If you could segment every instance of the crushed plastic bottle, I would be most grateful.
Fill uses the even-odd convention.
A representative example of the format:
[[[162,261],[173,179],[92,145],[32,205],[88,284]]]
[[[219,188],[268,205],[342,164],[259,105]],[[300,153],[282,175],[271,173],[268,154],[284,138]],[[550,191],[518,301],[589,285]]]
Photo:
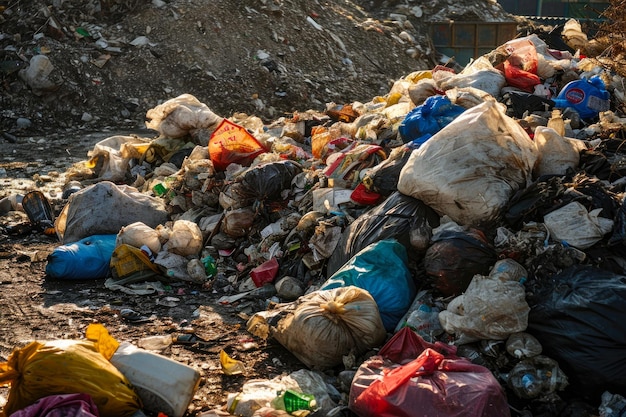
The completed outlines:
[[[288,389],[283,392],[279,392],[277,396],[271,403],[272,407],[278,410],[284,410],[291,414],[300,410],[314,410],[317,406],[314,395],[297,392],[293,390]]]
[[[217,267],[215,259],[210,255],[208,255],[201,259],[201,260],[204,266],[205,271],[206,275],[208,278],[212,278],[216,276],[217,274]]]
[[[614,394],[606,391],[601,395],[601,403],[598,409],[599,411],[599,417],[626,417],[626,398],[618,394]]]
[[[170,335],[155,335],[153,336],[148,336],[143,338],[138,341],[138,346],[143,349],[154,351],[161,351],[172,345],[174,338]]]
[[[542,347],[539,341],[535,337],[528,333],[524,332],[519,332],[510,335],[506,342],[506,349],[509,354],[518,359],[529,358],[539,355],[542,351]]]

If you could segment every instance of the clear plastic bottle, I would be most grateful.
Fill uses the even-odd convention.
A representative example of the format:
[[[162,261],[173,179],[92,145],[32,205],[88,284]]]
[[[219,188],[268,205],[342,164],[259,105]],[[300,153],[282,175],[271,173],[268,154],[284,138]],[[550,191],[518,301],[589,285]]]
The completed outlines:
[[[548,120],[547,127],[554,129],[560,136],[565,136],[565,124],[560,110],[555,108],[552,112],[551,118]]]

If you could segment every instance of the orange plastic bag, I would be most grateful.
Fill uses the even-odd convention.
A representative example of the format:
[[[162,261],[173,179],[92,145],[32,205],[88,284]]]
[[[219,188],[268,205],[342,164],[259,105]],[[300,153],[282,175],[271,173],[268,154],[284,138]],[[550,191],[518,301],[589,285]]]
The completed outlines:
[[[34,341],[22,348],[13,350],[6,363],[0,363],[0,385],[11,383],[7,402],[0,416],[5,417],[32,404],[39,399],[50,395],[80,393],[89,394],[98,408],[101,417],[123,417],[131,415],[143,406],[128,379],[103,355],[110,355],[116,348],[114,339],[98,336],[98,342],[87,340],[59,340],[42,342]],[[98,327],[91,330],[98,333]]]
[[[224,119],[210,137],[208,148],[209,156],[214,166],[218,170],[225,170],[230,163],[236,163],[248,167],[257,156],[268,151],[262,144],[243,127]]]

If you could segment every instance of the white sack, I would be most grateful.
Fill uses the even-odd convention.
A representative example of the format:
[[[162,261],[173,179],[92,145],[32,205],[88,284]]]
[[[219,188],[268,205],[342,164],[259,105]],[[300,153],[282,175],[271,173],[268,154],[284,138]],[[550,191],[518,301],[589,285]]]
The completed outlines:
[[[352,353],[358,356],[383,343],[386,337],[386,332],[376,302],[366,290],[353,286],[347,286],[326,290],[319,290],[303,296],[294,302],[279,305],[280,312],[269,310],[255,314],[248,322],[248,331],[259,337],[271,336],[310,368],[320,370],[329,369],[342,363],[344,356]],[[276,324],[275,317],[281,317]]]
[[[197,223],[187,220],[177,220],[172,224],[169,240],[162,246],[168,251],[183,256],[191,256],[198,255],[202,248],[203,243],[202,232]]]
[[[132,187],[125,185],[118,186],[111,182],[103,181],[71,194],[68,201],[55,221],[55,227],[60,241],[65,244],[74,242],[86,237],[98,234],[116,234],[125,226],[140,221],[153,228],[167,221],[168,215],[163,200],[142,193]]]
[[[460,225],[477,225],[496,220],[514,192],[532,183],[532,171],[537,158],[536,146],[519,124],[505,114],[502,105],[491,99],[467,110],[413,152],[400,173],[398,185],[398,191],[422,201],[442,215],[447,215]]]
[[[118,233],[116,239],[116,247],[125,244],[132,246],[136,248],[141,248],[144,244],[155,254],[161,250],[161,244],[158,231],[142,222],[136,222],[129,225],[122,227]]]

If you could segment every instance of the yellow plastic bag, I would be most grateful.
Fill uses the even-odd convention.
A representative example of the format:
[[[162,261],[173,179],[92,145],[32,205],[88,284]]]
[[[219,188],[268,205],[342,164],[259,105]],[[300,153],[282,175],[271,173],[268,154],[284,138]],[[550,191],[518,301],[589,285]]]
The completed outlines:
[[[89,394],[98,408],[101,417],[120,417],[129,416],[142,407],[141,402],[130,383],[122,373],[98,350],[97,346],[108,356],[115,350],[115,340],[103,338],[97,335],[98,342],[70,340],[59,340],[42,342],[34,341],[22,348],[13,350],[6,363],[0,363],[0,385],[11,384],[8,399],[0,417],[6,417],[45,396],[60,394],[81,393]],[[94,328],[91,332],[98,333],[98,328]]]

